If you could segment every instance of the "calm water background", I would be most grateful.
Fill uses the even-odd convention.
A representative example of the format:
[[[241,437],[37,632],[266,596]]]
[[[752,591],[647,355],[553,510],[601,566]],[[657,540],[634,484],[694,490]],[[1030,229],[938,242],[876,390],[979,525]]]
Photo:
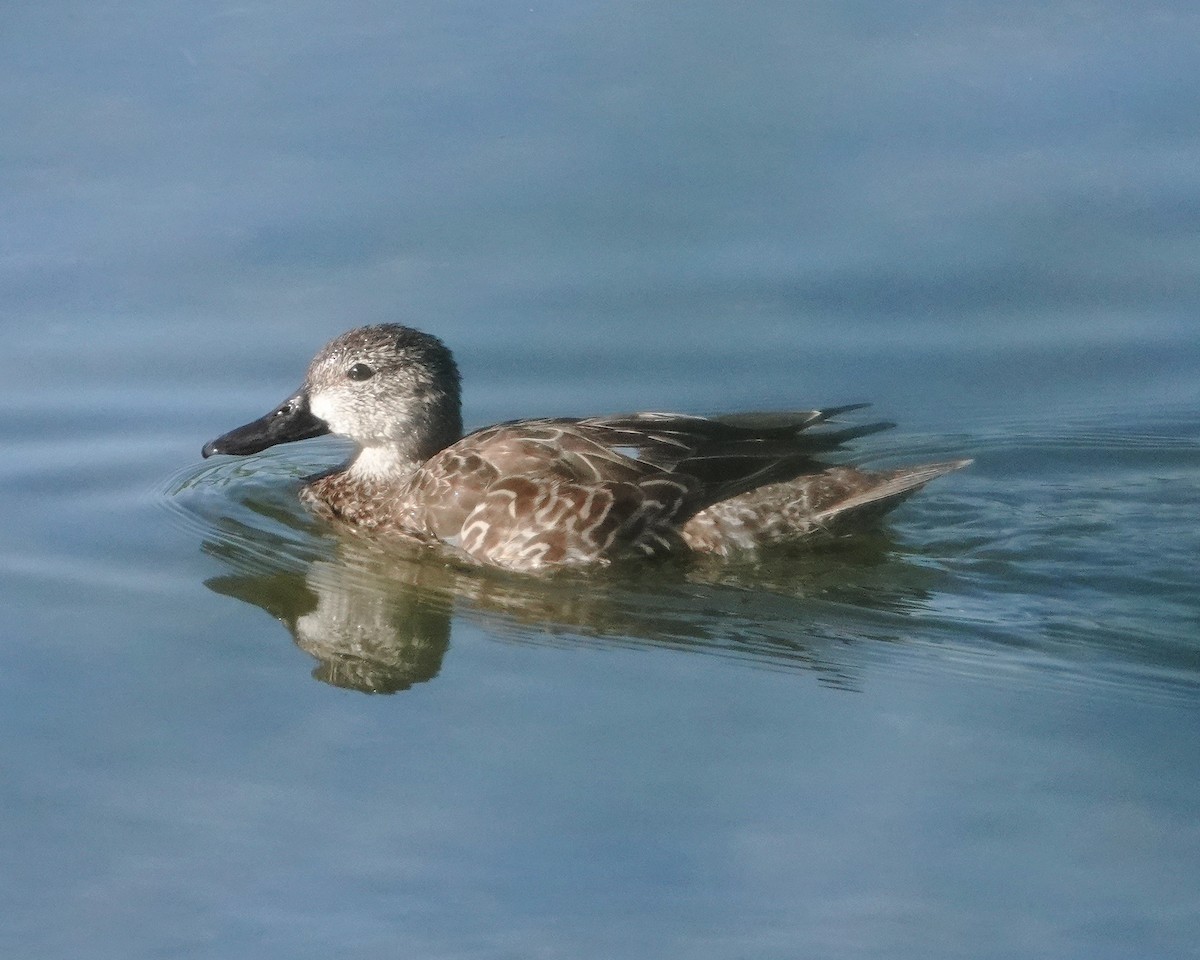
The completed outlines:
[[[1200,954],[1200,599],[1196,598],[1200,487],[1200,17],[1192,4],[634,3],[156,3],[16,4],[0,30],[0,355],[3,641],[0,645],[0,953],[18,958],[1192,957]],[[837,551],[722,567],[670,566],[545,583],[453,570],[333,535],[294,503],[295,478],[338,459],[337,441],[319,440],[243,461],[201,462],[200,444],[284,398],[316,347],[343,328],[402,319],[445,337],[462,362],[469,425],[518,416],[662,408],[709,412],[871,400],[901,428],[860,445],[869,463],[977,457],[897,513],[886,534]]]

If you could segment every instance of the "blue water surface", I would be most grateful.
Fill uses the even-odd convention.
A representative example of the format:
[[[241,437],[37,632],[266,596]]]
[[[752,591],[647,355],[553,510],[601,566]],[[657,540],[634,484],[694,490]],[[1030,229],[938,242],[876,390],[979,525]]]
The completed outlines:
[[[888,958],[1184,958],[1200,943],[1200,522],[1200,179],[1195,130],[1200,15],[1187,4],[690,4],[266,2],[244,5],[137,1],[17,5],[0,31],[0,468],[0,590],[6,617],[0,649],[0,954],[24,958]],[[460,568],[324,527],[295,500],[297,480],[344,457],[346,444],[326,437],[240,460],[201,460],[200,445],[287,397],[322,342],[355,325],[396,320],[439,334],[460,360],[469,427],[515,417],[663,409],[705,413],[865,402],[899,428],[857,443],[854,460],[873,466],[975,457],[902,507],[883,531],[830,549],[723,564],[670,564],[538,580]]]

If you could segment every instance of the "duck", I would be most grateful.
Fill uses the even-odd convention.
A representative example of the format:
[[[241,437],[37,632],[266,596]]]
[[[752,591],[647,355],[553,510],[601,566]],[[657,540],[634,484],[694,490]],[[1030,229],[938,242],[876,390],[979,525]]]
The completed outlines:
[[[813,543],[850,535],[876,525],[881,517],[931,480],[969,465],[965,459],[870,471],[821,459],[850,441],[894,427],[890,421],[847,424],[843,416],[867,407],[867,403],[808,410],[704,416],[651,412],[591,417],[512,420],[463,434],[460,373],[450,350],[435,336],[401,324],[378,324],[351,329],[327,343],[312,360],[300,388],[267,414],[203,445],[202,457],[253,455],[276,445],[332,434],[352,439],[356,450],[343,465],[305,479],[299,496],[318,515],[366,535],[395,533],[452,551],[473,563],[532,573],[642,559],[697,555],[726,558],[779,546]]]

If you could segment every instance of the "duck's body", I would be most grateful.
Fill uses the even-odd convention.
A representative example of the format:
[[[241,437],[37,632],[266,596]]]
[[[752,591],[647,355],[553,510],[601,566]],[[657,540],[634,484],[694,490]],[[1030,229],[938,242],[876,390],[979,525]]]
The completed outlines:
[[[957,461],[879,472],[831,466],[814,459],[847,440],[891,427],[887,422],[829,430],[830,418],[858,407],[780,414],[748,414],[714,419],[647,412],[614,418],[515,420],[461,436],[459,377],[450,353],[436,338],[402,326],[384,325],[353,330],[329,343],[312,362],[303,387],[275,411],[208,444],[203,453],[249,454],[275,444],[331,432],[350,436],[361,448],[345,466],[307,482],[301,495],[321,513],[367,531],[395,531],[448,545],[477,561],[515,570],[531,571],[693,551],[720,555],[848,532],[872,522],[931,479],[970,462]]]

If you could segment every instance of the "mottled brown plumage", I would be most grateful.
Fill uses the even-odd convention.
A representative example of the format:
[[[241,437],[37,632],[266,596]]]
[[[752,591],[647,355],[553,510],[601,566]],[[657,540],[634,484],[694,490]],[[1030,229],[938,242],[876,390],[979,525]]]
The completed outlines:
[[[353,438],[360,449],[345,466],[307,482],[302,496],[322,514],[366,531],[393,531],[444,544],[477,561],[515,570],[532,571],[691,551],[725,556],[762,547],[840,535],[870,524],[931,479],[968,464],[963,460],[884,471],[868,471],[822,463],[817,457],[852,439],[892,427],[888,422],[836,428],[831,420],[859,406],[787,413],[743,414],[712,418],[653,413],[593,418],[512,421],[461,436],[459,374],[449,351],[436,338],[397,324],[354,329],[331,342],[315,356],[301,389],[271,413],[208,444],[203,453],[248,454],[278,443],[332,432]]]

